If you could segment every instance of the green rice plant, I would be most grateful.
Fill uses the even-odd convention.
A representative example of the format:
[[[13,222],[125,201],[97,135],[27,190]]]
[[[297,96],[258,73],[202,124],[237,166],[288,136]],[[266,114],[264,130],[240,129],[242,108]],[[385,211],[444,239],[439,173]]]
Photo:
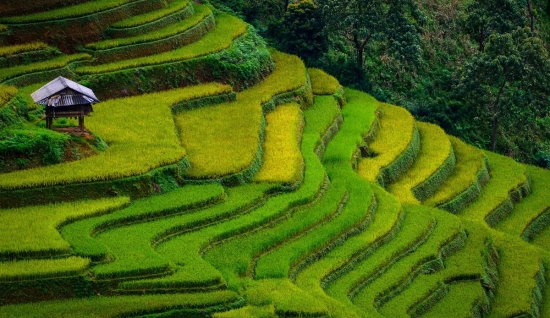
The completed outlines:
[[[296,276],[296,284],[301,288],[319,294],[325,293],[322,288],[326,289],[327,293],[331,296],[347,305],[352,305],[347,296],[348,289],[343,292],[341,290],[345,280],[340,278],[344,276],[360,262],[374,253],[379,248],[389,241],[391,241],[400,229],[403,216],[400,205],[397,199],[376,185],[372,185],[376,198],[377,208],[374,215],[374,220],[367,230],[356,236],[349,239],[329,253],[324,257],[307,267]]]
[[[393,194],[403,203],[418,204],[425,198],[431,196],[453,171],[455,160],[454,152],[449,139],[443,130],[438,126],[432,124],[417,122],[421,142],[420,149],[418,156],[410,168],[395,182],[388,186],[388,191]]]
[[[230,47],[234,39],[246,33],[247,27],[243,21],[231,15],[222,13],[216,16],[216,27],[210,32],[199,40],[183,47],[171,51],[144,57],[127,60],[122,60],[115,62],[93,66],[85,66],[75,69],[76,73],[82,75],[98,74],[117,71],[130,68],[134,68],[167,63],[188,60],[212,54],[226,49]]]
[[[221,291],[194,293],[175,294],[130,296],[102,296],[78,299],[50,301],[37,303],[23,304],[4,306],[0,307],[0,316],[7,317],[83,317],[126,317],[150,314],[174,310],[193,309],[196,313],[198,310],[205,311],[206,307],[219,306],[219,310],[226,310],[231,309],[231,304],[239,302],[239,296],[234,291]]]
[[[549,216],[550,212],[550,200],[547,198],[550,193],[550,171],[532,166],[527,166],[527,170],[530,182],[531,194],[515,205],[512,213],[496,226],[495,228],[501,231],[514,235],[521,236],[524,240],[529,241],[547,226],[550,222]]]
[[[317,68],[308,68],[308,73],[311,80],[313,93],[316,95],[331,95],[336,93],[341,87],[341,86],[337,79],[330,75],[329,75],[322,70]]]
[[[0,235],[0,254],[4,257],[47,256],[59,254],[66,254],[70,252],[70,245],[61,236],[58,230],[62,225],[79,219],[107,213],[128,204],[130,198],[124,197],[116,198],[46,205],[42,206],[32,206],[21,208],[7,209],[0,211],[1,230]]]
[[[448,285],[448,291],[444,298],[438,302],[421,317],[430,318],[437,318],[444,317],[452,313],[453,317],[460,318],[478,317],[481,314],[475,309],[480,305],[479,300],[484,297],[483,289],[478,282],[467,281],[463,282],[459,282]]]
[[[0,22],[10,24],[16,24],[33,23],[46,21],[59,20],[78,17],[88,15],[107,10],[112,9],[136,0],[96,0],[57,9],[35,13],[18,16],[0,18]]]
[[[275,316],[275,308],[271,303],[270,305],[260,306],[253,306],[249,305],[236,309],[225,312],[220,313],[216,313],[212,316],[215,318],[270,318]]]
[[[0,85],[0,107],[1,107],[6,104],[17,94],[18,90],[16,87],[12,86]]]
[[[535,317],[539,315],[542,304],[542,296],[545,285],[545,269],[542,263],[540,250],[533,246],[523,241],[496,231],[490,231],[495,244],[499,251],[499,260],[498,269],[499,279],[494,298],[492,300],[492,309],[488,316],[492,318],[495,317],[530,316]]]
[[[188,152],[191,168],[186,175],[192,178],[218,178],[242,172],[251,167],[255,168],[254,173],[259,168],[264,125],[263,107],[274,107],[274,100],[278,95],[296,90],[306,85],[305,66],[299,58],[274,51],[273,58],[277,65],[274,71],[260,83],[253,87],[237,94],[237,101],[182,112],[175,117],[176,124],[179,130],[183,146]]]
[[[23,6],[20,2],[5,2],[0,9],[0,15],[5,16],[10,16],[27,14],[40,11],[44,11],[49,10],[65,5],[65,6],[84,2],[87,0],[33,0],[31,1],[26,1]]]
[[[388,315],[391,311],[393,307],[383,305],[398,295],[410,285],[418,275],[424,272],[436,271],[444,266],[443,259],[456,250],[463,246],[465,238],[461,223],[458,218],[447,213],[417,205],[403,205],[405,211],[418,211],[414,213],[424,214],[424,217],[433,218],[437,220],[429,236],[425,238],[423,244],[417,245],[412,248],[412,253],[400,259],[384,271],[382,275],[372,281],[368,284],[362,284],[360,291],[354,291],[355,297],[351,299],[356,305],[372,311],[372,306],[377,309],[381,310],[381,314]]]
[[[171,264],[172,274],[159,278],[139,279],[121,283],[119,287],[129,291],[172,289],[195,287],[209,287],[219,285],[223,281],[218,271],[210,266],[200,266],[200,275],[196,275],[196,269],[189,270],[186,264],[179,262],[178,254],[171,251],[164,252],[161,248],[156,255],[153,248],[180,235],[193,232],[205,227],[219,224],[246,212],[253,207],[259,206],[266,200],[265,196],[276,187],[268,184],[259,185],[255,184],[247,184],[227,189],[227,197],[223,202],[205,209],[200,210],[195,213],[187,213],[148,223],[132,226],[129,230],[121,229],[115,233],[106,232],[107,236],[100,237],[102,243],[116,248],[117,240],[122,241],[124,245],[132,247],[118,255],[125,258],[115,260],[112,266],[117,266],[122,272],[142,266],[139,262],[147,262],[147,256],[162,260],[168,260]],[[125,265],[119,267],[116,263]],[[119,275],[115,270],[111,272]]]
[[[20,65],[7,68],[0,69],[0,82],[3,82],[18,76],[25,75],[31,73],[39,72],[63,68],[67,66],[71,63],[78,61],[91,60],[91,55],[84,53],[79,54],[67,55],[51,59],[46,61],[33,63],[24,65]]]
[[[199,24],[203,20],[213,14],[210,8],[206,6],[196,5],[195,8],[195,14],[189,18],[183,20],[176,24],[167,26],[167,27],[154,31],[148,33],[135,35],[135,36],[117,39],[112,39],[94,43],[87,44],[85,48],[93,50],[105,50],[125,46],[129,46],[143,43],[152,42],[172,37],[185,32]]]
[[[486,156],[483,150],[477,148],[469,145],[457,138],[452,136],[448,136],[455,153],[456,163],[454,170],[444,183],[438,188],[433,196],[422,201],[422,204],[434,207],[438,207],[454,213],[460,212],[478,196],[482,188],[489,179],[489,173],[487,167]]]
[[[525,195],[529,192],[529,184],[526,175],[526,167],[516,162],[510,158],[486,151],[487,156],[491,165],[491,179],[474,202],[461,212],[461,216],[466,219],[474,220],[482,224],[485,222],[490,226],[495,226],[512,211],[514,203],[516,203]]]
[[[0,282],[10,282],[28,280],[34,280],[47,278],[71,276],[80,274],[88,268],[91,260],[84,258],[72,256],[72,257],[56,259],[27,260],[3,262],[0,262]]]
[[[300,142],[304,123],[303,122],[302,113],[298,104],[293,103],[279,106],[272,112],[266,115],[266,125],[265,138],[263,148],[263,162],[261,168],[255,176],[253,180],[257,182],[275,182],[289,184],[293,184],[299,181],[304,169],[303,159],[300,150]]]
[[[167,7],[154,11],[138,15],[132,17],[115,23],[110,26],[112,28],[130,28],[153,22],[165,17],[183,10],[189,5],[189,0],[174,0],[169,3]]]
[[[359,161],[358,172],[361,177],[373,183],[377,182],[383,185],[389,184],[395,180],[407,170],[413,163],[419,149],[419,139],[418,133],[414,119],[410,113],[404,108],[387,104],[381,104],[379,117],[380,123],[380,129],[377,133],[374,139],[368,146],[369,151],[373,154],[372,157],[364,158]]]
[[[32,43],[20,44],[16,45],[4,46],[0,46],[0,57],[5,57],[9,55],[17,54],[30,51],[36,51],[45,49],[49,47],[46,43],[40,42],[34,42]]]
[[[170,107],[187,101],[225,93],[232,89],[226,85],[214,83],[137,96],[110,100],[94,105],[94,113],[86,122],[87,128],[100,136],[110,146],[107,150],[97,155],[77,161],[28,170],[17,171],[5,174],[0,179],[0,189],[11,189],[58,185],[76,183],[111,180],[143,174],[156,168],[181,162],[186,157],[186,151],[182,147],[174,128],[174,121]]]
[[[346,163],[353,163],[354,158],[357,154],[357,147],[362,144],[364,138],[367,134],[376,117],[375,112],[378,102],[371,96],[363,93],[359,91],[346,88],[345,92],[348,99],[348,105],[342,109],[342,116],[345,118],[360,118],[360,120],[349,120],[347,124],[341,128],[340,133],[337,134],[334,139],[327,148],[323,158],[323,163],[337,162]]]
[[[104,258],[107,252],[106,246],[95,237],[99,233],[107,230],[138,222],[142,222],[156,218],[178,213],[220,200],[224,195],[224,189],[218,184],[211,184],[207,185],[190,185],[179,188],[167,193],[146,198],[134,201],[129,207],[100,217],[92,218],[73,223],[63,227],[60,232],[72,246],[76,254],[90,257],[95,260]]]

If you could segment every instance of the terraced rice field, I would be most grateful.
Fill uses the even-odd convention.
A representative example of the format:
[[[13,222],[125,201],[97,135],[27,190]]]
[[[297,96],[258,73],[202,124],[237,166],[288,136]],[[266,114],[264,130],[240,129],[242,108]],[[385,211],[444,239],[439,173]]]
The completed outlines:
[[[405,108],[381,103],[363,92],[341,87],[337,80],[319,69],[308,69],[298,57],[267,49],[262,39],[240,19],[188,0],[158,1],[128,0],[63,1],[47,0],[41,8],[38,2],[0,7],[1,21],[9,31],[0,34],[0,130],[30,127],[41,130],[39,118],[32,122],[15,105],[36,109],[28,95],[53,77],[64,75],[91,87],[102,99],[86,122],[87,129],[103,138],[109,148],[94,156],[76,161],[0,174],[0,317],[279,317],[550,317],[550,294],[546,288],[550,273],[550,172],[472,147],[431,124],[417,122]],[[91,33],[76,35],[71,28],[65,36],[69,44],[59,46],[59,38],[45,38],[44,43],[28,41],[21,33],[56,32],[59,25],[72,26],[94,20],[99,24]]]

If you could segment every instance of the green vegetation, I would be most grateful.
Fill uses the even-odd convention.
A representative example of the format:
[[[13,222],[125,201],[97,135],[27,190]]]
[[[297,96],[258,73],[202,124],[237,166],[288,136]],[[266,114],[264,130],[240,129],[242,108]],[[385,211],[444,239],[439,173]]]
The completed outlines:
[[[33,43],[23,44],[18,45],[6,46],[0,46],[0,57],[4,57],[9,55],[21,53],[23,52],[34,51],[48,48],[48,45],[42,42],[37,42]]]
[[[81,273],[88,268],[90,264],[90,260],[85,258],[74,257],[48,260],[27,260],[4,262],[0,262],[0,282],[8,282],[39,279],[57,277],[61,277],[77,275]]]
[[[168,4],[168,6],[162,9],[146,13],[129,18],[115,23],[110,26],[112,28],[122,29],[123,28],[130,28],[138,26],[152,22],[182,10],[188,6],[190,1],[188,0],[174,0]]]
[[[5,105],[6,104],[16,95],[18,91],[17,87],[11,86],[0,85],[0,107]]]
[[[188,45],[171,51],[145,57],[127,60],[121,60],[116,62],[94,66],[85,66],[75,69],[77,73],[82,75],[95,74],[99,74],[107,72],[112,72],[124,69],[167,63],[191,59],[212,54],[221,51],[230,47],[234,39],[246,32],[247,28],[246,24],[237,18],[227,14],[221,14],[216,17],[216,27],[210,32],[199,40]]]
[[[171,37],[185,32],[198,24],[213,13],[207,6],[201,6],[197,5],[195,8],[195,14],[189,18],[185,19],[178,23],[149,33],[136,35],[135,36],[116,39],[107,40],[86,45],[86,49],[99,50],[104,50],[124,46],[126,46],[155,41]]]
[[[13,17],[5,17],[0,19],[1,22],[10,24],[11,23],[15,23],[19,24],[26,23],[32,23],[45,21],[58,20],[83,16],[106,10],[112,9],[136,0],[95,0],[71,6],[48,11]]]
[[[31,73],[39,72],[56,69],[60,69],[65,67],[73,62],[87,60],[91,59],[91,55],[84,53],[71,55],[61,56],[47,61],[34,63],[23,65],[15,66],[7,68],[0,69],[0,82],[4,82],[15,77]]]
[[[304,169],[304,165],[299,145],[301,138],[303,126],[303,121],[300,109],[300,105],[294,103],[279,106],[272,112],[266,115],[266,124],[265,139],[263,147],[263,162],[261,168],[255,176],[253,181],[260,182],[277,182],[281,183],[292,184],[299,181]],[[281,169],[281,162],[284,162],[284,169]]]
[[[340,87],[341,87],[338,81],[333,77],[329,75],[322,70],[317,68],[308,68],[308,73],[311,79],[313,93],[316,95],[330,95],[335,94]]]
[[[43,206],[35,206],[3,210],[0,211],[1,228],[0,255],[10,257],[42,257],[60,254],[66,254],[70,252],[70,246],[61,236],[58,230],[61,226],[79,219],[103,214],[120,208],[129,203],[129,197],[116,198],[90,201],[83,201]]]

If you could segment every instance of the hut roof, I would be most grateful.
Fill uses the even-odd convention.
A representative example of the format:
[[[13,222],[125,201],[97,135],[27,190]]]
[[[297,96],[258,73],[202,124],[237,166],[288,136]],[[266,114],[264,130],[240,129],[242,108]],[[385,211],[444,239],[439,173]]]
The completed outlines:
[[[84,86],[60,76],[45,85],[30,95],[36,104],[48,105],[49,99],[53,96],[68,88],[76,92],[76,95],[66,95],[61,98],[55,106],[63,106],[76,105],[99,102],[92,90]],[[69,98],[68,96],[74,96]]]

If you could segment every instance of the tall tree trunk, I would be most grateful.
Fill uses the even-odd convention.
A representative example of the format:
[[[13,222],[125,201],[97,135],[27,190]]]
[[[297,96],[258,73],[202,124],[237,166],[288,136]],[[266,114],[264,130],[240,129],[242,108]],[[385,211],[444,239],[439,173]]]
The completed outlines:
[[[498,128],[498,117],[496,114],[493,118],[492,136],[491,139],[491,151],[494,152],[495,152],[496,144],[496,139]]]
[[[534,32],[534,21],[535,19],[533,10],[532,5],[532,0],[527,0],[529,16],[530,16],[530,28],[531,32]]]

